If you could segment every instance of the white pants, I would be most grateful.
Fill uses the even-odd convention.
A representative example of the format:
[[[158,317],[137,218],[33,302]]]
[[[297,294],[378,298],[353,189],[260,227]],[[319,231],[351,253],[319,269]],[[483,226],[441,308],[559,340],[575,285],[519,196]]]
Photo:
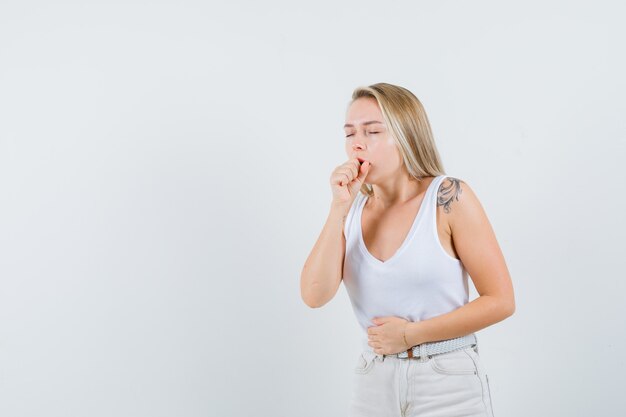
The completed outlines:
[[[367,351],[361,352],[354,370],[354,391],[350,405],[349,417],[493,417],[493,412],[488,379],[478,353],[478,347],[474,346],[425,358],[400,358],[382,355]]]

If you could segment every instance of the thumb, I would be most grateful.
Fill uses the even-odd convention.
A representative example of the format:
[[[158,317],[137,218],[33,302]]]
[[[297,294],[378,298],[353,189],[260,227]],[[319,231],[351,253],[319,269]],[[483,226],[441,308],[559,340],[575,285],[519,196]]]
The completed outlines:
[[[369,161],[364,161],[362,165],[360,166],[359,173],[357,177],[357,181],[358,180],[362,183],[367,175],[370,167],[370,165]]]

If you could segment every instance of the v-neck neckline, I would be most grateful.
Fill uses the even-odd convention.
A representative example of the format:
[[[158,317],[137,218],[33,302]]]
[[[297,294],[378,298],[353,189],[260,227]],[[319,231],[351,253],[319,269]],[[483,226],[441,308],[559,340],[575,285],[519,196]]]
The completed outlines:
[[[367,200],[368,200],[369,196],[365,194],[358,211],[358,220],[357,218],[358,230],[359,244],[366,257],[378,265],[384,266],[398,258],[411,240],[415,232],[415,230],[420,220],[423,216],[423,212],[426,210],[425,201],[429,201],[431,189],[440,176],[436,176],[431,182],[424,193],[424,196],[421,201],[417,212],[414,218],[410,228],[405,238],[400,246],[391,257],[384,261],[377,258],[372,255],[367,248],[363,238],[362,219],[362,213]]]

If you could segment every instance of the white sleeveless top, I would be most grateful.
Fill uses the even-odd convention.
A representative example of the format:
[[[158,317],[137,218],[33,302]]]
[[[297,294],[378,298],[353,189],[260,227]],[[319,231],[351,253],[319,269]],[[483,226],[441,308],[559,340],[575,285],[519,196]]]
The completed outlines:
[[[417,215],[404,242],[391,258],[383,262],[369,253],[363,239],[361,224],[361,214],[368,196],[359,192],[348,213],[344,229],[346,240],[346,249],[343,271],[343,281],[349,296],[354,313],[362,330],[361,345],[364,350],[373,351],[374,348],[368,345],[367,328],[376,325],[370,321],[375,317],[392,316],[400,317],[410,321],[418,321],[428,319],[454,310],[468,303],[468,275],[461,261],[448,254],[440,243],[436,223],[437,195],[439,186],[447,175],[441,175],[434,178],[426,191]]]

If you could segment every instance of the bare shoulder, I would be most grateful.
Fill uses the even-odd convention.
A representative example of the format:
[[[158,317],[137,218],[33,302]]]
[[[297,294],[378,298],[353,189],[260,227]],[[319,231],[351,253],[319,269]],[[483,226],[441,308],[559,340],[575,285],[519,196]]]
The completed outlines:
[[[441,183],[437,191],[437,210],[440,216],[445,220],[448,230],[452,231],[456,225],[461,224],[469,218],[474,218],[482,216],[484,214],[482,206],[476,194],[466,181],[455,177],[446,177]]]
[[[437,201],[437,214],[447,218],[450,228],[451,237],[455,251],[472,280],[479,295],[489,295],[500,300],[502,307],[500,318],[510,316],[515,310],[515,303],[512,282],[503,254],[486,213],[476,194],[466,182],[454,177],[450,177],[443,180],[438,190]]]
[[[442,207],[444,213],[449,214],[452,212],[454,202],[459,200],[464,188],[466,189],[467,187],[463,180],[453,177],[446,177],[440,184],[437,193],[437,207]]]

